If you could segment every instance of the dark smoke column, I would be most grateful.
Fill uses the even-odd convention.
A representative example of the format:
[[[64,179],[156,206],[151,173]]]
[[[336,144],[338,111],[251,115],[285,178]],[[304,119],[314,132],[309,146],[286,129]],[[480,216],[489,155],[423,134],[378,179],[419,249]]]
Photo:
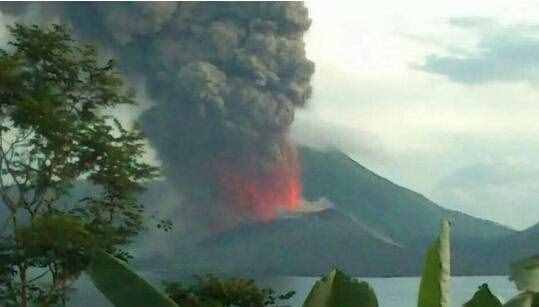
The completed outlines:
[[[292,210],[300,203],[301,191],[295,154],[285,137],[294,118],[294,109],[304,105],[311,92],[309,81],[315,66],[306,59],[302,37],[310,24],[305,7],[300,3],[206,3],[201,4],[180,4],[166,35],[152,46],[155,62],[152,69],[156,78],[152,80],[152,96],[160,95],[159,104],[142,116],[142,121],[172,178],[188,191],[196,191],[203,195],[193,195],[196,202],[217,202],[226,204],[239,215],[264,220],[272,219],[282,210]],[[161,93],[162,84],[170,83],[168,93]],[[204,200],[199,197],[212,196]]]
[[[45,16],[60,16],[62,21],[68,21],[82,38],[98,42],[115,52],[128,74],[145,76],[147,83],[147,90],[155,105],[141,116],[140,122],[163,163],[165,173],[193,204],[208,212],[228,212],[235,216],[268,221],[283,212],[294,210],[301,200],[301,185],[295,148],[287,141],[287,133],[294,119],[294,108],[303,107],[311,94],[310,80],[314,70],[314,64],[306,58],[303,35],[310,25],[307,10],[301,2],[283,3],[269,2],[215,3],[140,3],[118,4],[93,3],[77,4],[44,4],[40,7]]]

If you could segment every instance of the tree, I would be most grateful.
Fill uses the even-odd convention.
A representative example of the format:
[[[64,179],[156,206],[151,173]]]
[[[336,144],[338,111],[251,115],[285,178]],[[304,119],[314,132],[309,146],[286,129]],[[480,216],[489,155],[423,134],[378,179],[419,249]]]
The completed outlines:
[[[135,104],[132,91],[126,90],[112,60],[101,64],[94,47],[76,42],[65,27],[56,25],[46,28],[16,25],[8,28],[13,38],[8,48],[0,52],[0,199],[8,217],[0,222],[0,300],[27,307],[31,302],[47,305],[65,302],[68,288],[90,261],[92,250],[99,248],[123,258],[129,257],[122,247],[141,230],[143,208],[135,197],[142,189],[142,183],[156,175],[156,168],[143,161],[144,147],[143,137],[137,129],[128,129],[110,114],[110,110],[120,105]],[[69,192],[82,182],[91,186],[82,198],[76,199]]]
[[[263,289],[258,287],[253,280],[237,278],[229,279],[220,279],[212,275],[205,277],[197,277],[197,283],[188,286],[175,282],[167,284],[165,292],[180,306],[195,307],[230,307],[234,306],[243,307],[256,307],[273,306],[279,301],[284,301],[290,299],[296,292],[290,291],[285,294],[277,295],[273,289]]]

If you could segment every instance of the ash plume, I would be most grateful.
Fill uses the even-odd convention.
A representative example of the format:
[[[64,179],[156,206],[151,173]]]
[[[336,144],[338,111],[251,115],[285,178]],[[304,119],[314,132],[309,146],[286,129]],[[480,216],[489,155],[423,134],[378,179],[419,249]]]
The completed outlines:
[[[34,21],[37,11],[43,23],[56,22],[69,24],[80,39],[97,43],[113,53],[127,75],[146,79],[146,92],[155,104],[141,115],[140,123],[162,162],[164,173],[193,205],[191,209],[201,215],[207,211],[217,219],[226,219],[223,212],[235,218],[252,217],[263,220],[272,218],[281,210],[292,210],[295,205],[278,203],[297,202],[301,195],[296,154],[287,137],[289,128],[293,121],[295,109],[305,105],[311,94],[310,80],[314,70],[314,64],[306,58],[303,37],[310,25],[307,8],[300,2],[186,3],[62,3],[0,4],[0,9],[7,14],[23,16],[32,12]],[[261,192],[256,189],[276,189]]]

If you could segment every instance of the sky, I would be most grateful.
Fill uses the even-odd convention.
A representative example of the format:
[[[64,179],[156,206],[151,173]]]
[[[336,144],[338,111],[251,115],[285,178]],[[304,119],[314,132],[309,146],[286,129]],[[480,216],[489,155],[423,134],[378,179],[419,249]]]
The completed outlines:
[[[307,5],[313,22],[306,39],[308,57],[315,62],[314,94],[307,108],[299,112],[292,131],[294,138],[300,142],[321,147],[336,147],[346,152],[363,165],[398,184],[414,190],[447,208],[461,211],[519,229],[523,229],[539,222],[539,3],[519,1],[355,1],[308,1]]]
[[[335,147],[346,152],[363,165],[398,184],[416,191],[447,208],[461,211],[519,229],[523,229],[539,222],[539,85],[539,4],[532,1],[376,1],[306,1],[313,23],[306,37],[307,56],[317,64],[313,82],[314,94],[308,107],[298,112],[291,134],[298,142],[320,147]],[[4,47],[6,33],[2,24],[10,21],[0,15],[0,47]],[[136,112],[120,110],[118,114],[133,119]]]

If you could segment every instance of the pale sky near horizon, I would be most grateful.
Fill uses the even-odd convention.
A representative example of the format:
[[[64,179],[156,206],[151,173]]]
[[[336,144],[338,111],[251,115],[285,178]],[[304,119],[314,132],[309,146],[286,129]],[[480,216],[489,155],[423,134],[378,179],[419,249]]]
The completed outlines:
[[[309,144],[338,147],[350,154],[360,163],[394,182],[419,192],[443,206],[502,223],[518,229],[523,229],[539,222],[539,3],[531,1],[321,1],[307,1],[313,23],[306,39],[308,57],[315,62],[314,95],[307,109],[299,112],[293,131],[294,138]]]
[[[376,1],[307,1],[313,24],[306,36],[307,55],[317,65],[313,81],[314,94],[307,108],[298,112],[292,132],[295,140],[312,145],[336,147],[348,153],[365,166],[396,183],[421,193],[444,207],[501,223],[521,230],[539,222],[539,85],[539,3],[531,1]],[[0,15],[0,48],[5,40],[4,18]]]

